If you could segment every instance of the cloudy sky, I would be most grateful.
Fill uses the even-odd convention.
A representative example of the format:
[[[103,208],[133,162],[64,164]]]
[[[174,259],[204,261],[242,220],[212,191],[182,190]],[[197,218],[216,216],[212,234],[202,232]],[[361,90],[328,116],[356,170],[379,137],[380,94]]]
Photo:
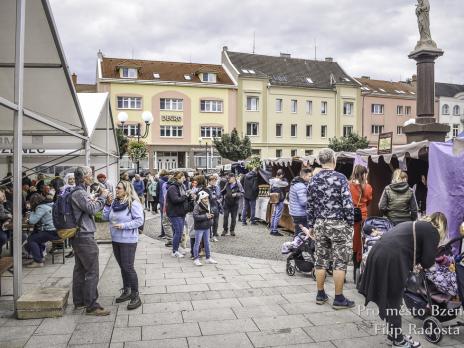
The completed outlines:
[[[290,53],[295,57],[313,59],[315,42],[317,46],[317,58],[334,57],[351,76],[369,75],[373,78],[391,80],[405,79],[415,72],[415,62],[408,59],[407,55],[414,47],[419,37],[414,6],[417,0],[129,0],[50,0],[51,5],[60,36],[71,71],[76,72],[80,83],[95,82],[96,54],[100,48],[107,57],[116,57],[208,63],[219,63],[222,46],[228,46],[232,51],[252,52],[254,32],[256,53],[278,56],[280,52]],[[464,0],[431,0],[431,36],[446,53],[436,62],[436,81],[464,84],[463,54],[464,42]]]

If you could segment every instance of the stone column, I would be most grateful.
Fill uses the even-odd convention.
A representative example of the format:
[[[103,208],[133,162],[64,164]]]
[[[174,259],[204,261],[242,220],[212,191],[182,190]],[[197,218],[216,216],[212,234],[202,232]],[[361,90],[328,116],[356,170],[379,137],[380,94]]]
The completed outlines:
[[[154,160],[153,162],[154,156],[154,149],[153,145],[149,145],[147,146],[148,152],[148,169],[149,171],[153,176],[154,172]]]

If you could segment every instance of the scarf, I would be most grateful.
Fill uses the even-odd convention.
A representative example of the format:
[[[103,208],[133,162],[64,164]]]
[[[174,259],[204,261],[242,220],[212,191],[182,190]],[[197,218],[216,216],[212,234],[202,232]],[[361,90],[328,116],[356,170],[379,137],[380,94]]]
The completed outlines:
[[[121,202],[121,201],[117,199],[113,202],[112,206],[112,210],[115,212],[123,211],[127,209],[129,205],[128,202]]]

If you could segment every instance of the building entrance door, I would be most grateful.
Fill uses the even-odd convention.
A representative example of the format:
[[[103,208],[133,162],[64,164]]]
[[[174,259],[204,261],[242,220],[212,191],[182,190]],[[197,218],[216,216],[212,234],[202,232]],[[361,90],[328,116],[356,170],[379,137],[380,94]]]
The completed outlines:
[[[179,167],[178,162],[178,153],[176,152],[158,152],[157,155],[158,162],[157,165],[157,169],[160,170],[171,170]]]

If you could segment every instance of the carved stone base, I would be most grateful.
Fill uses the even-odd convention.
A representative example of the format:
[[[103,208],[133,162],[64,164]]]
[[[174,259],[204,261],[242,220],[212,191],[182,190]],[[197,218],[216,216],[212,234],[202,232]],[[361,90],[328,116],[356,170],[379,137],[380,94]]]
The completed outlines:
[[[407,138],[407,143],[416,142],[426,140],[440,142],[444,142],[448,133],[450,130],[450,126],[445,124],[435,123],[421,123],[411,124],[404,127],[403,131]],[[421,118],[417,118],[418,123]]]

